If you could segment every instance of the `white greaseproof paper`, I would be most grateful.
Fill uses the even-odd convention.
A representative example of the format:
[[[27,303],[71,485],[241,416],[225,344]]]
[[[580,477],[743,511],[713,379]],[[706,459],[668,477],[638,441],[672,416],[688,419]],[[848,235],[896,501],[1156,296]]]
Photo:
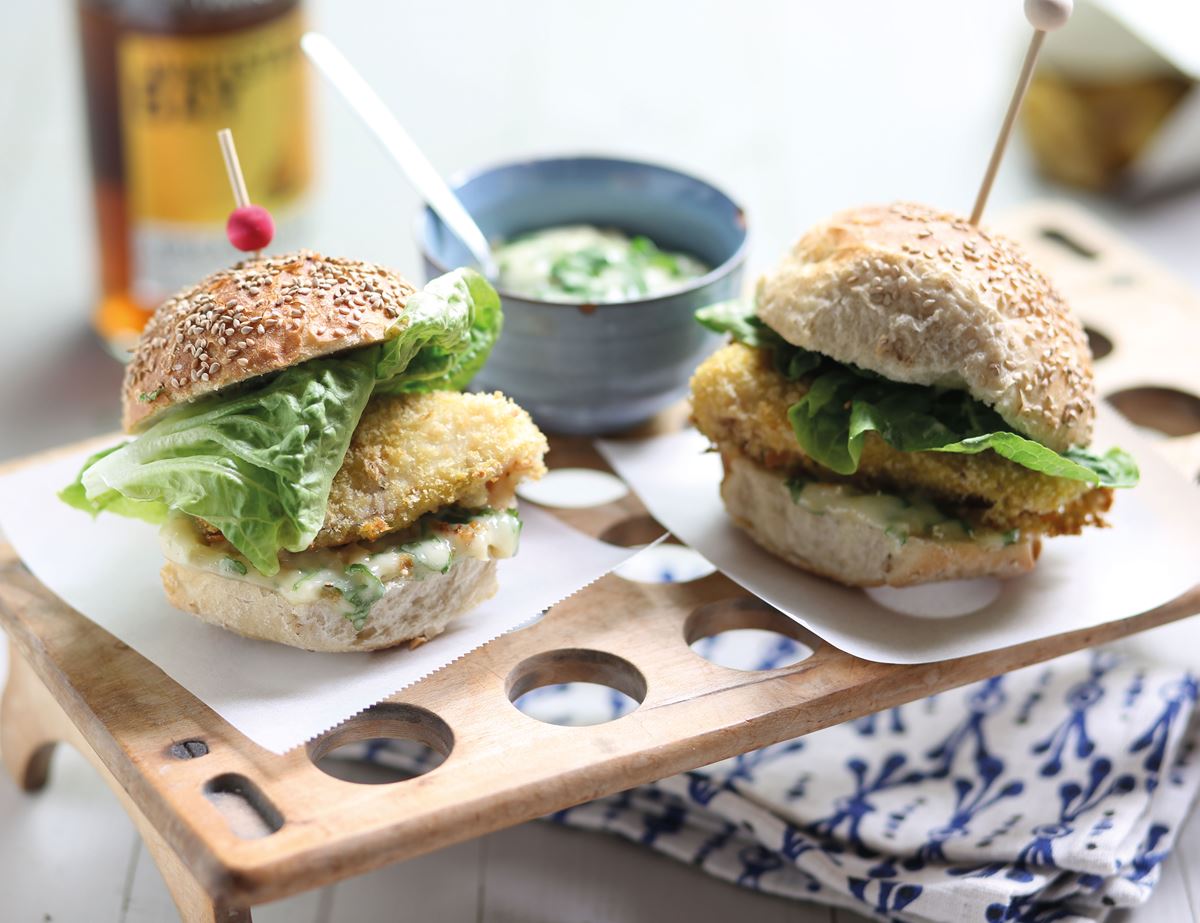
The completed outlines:
[[[314,653],[244,638],[206,624],[168,605],[158,576],[163,560],[155,526],[105,513],[93,520],[59,500],[55,491],[72,482],[90,451],[85,451],[27,467],[0,479],[0,528],[33,574],[61,599],[146,657],[254,742],[281,754],[523,623],[612,570],[637,552],[593,540],[529,504],[522,504],[523,529],[517,556],[499,562],[497,595],[473,611],[452,621],[445,633],[417,648],[368,653]]]
[[[722,467],[719,455],[708,451],[708,440],[694,430],[640,441],[601,441],[598,448],[663,526],[742,586],[842,650],[864,659],[890,663],[920,663],[971,655],[1132,616],[1166,603],[1200,582],[1200,491],[1156,454],[1152,443],[1107,407],[1101,407],[1093,444],[1102,451],[1117,444],[1133,454],[1141,467],[1142,481],[1135,489],[1117,490],[1112,509],[1105,518],[1113,527],[1045,540],[1038,565],[1031,573],[1008,580],[965,581],[906,589],[859,591],[807,574],[763,550],[728,518],[719,495]],[[940,613],[975,609],[952,618]]]

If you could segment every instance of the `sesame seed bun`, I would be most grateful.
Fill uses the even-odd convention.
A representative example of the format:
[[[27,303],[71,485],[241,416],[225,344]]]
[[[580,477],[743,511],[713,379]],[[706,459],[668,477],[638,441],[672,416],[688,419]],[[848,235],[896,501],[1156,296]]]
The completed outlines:
[[[759,282],[757,300],[759,317],[790,343],[875,372],[893,381],[965,389],[978,400],[994,408],[1010,426],[1057,451],[1089,444],[1096,407],[1091,358],[1083,328],[1057,291],[1010,240],[970,225],[964,218],[923,206],[905,203],[846,210],[806,233],[777,268]]]
[[[127,367],[123,387],[123,425],[127,432],[139,432],[170,408],[218,390],[323,355],[380,342],[403,311],[414,287],[400,275],[375,264],[300,251],[275,257],[249,260],[211,275],[167,301],[152,316]]]

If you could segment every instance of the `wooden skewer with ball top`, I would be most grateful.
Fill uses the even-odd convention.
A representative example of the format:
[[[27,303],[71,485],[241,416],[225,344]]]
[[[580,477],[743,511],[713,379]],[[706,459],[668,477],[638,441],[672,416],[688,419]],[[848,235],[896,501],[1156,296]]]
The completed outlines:
[[[274,236],[275,228],[272,217],[266,208],[251,204],[231,131],[227,128],[220,130],[217,134],[235,201],[235,208],[227,219],[226,232],[230,243],[236,248],[245,252],[254,252],[257,257],[261,257],[262,250],[269,245]]]
[[[1073,0],[1025,0],[1024,7],[1025,16],[1034,30],[1018,79],[972,210],[970,222],[978,226],[1018,113],[1027,90],[1046,34],[1059,28],[1067,22],[1073,9]]]

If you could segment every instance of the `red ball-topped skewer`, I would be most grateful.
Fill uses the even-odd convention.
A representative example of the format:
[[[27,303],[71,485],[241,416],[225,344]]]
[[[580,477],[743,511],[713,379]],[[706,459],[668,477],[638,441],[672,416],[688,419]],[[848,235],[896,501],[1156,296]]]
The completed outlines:
[[[261,256],[261,251],[268,246],[274,237],[275,229],[274,221],[268,210],[260,205],[251,205],[231,132],[228,128],[218,131],[218,138],[222,151],[236,206],[229,216],[226,226],[227,237],[234,247],[245,252],[255,252],[256,256]]]
[[[236,207],[230,214],[226,227],[227,236],[232,245],[241,251],[260,251],[268,246],[273,238],[275,229],[272,217],[267,209],[258,205]]]

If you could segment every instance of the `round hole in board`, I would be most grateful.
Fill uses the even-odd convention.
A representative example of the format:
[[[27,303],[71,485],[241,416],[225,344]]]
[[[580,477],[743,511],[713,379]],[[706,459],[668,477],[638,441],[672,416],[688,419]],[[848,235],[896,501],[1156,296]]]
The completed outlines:
[[[1101,332],[1090,327],[1085,327],[1084,331],[1086,335],[1089,347],[1094,360],[1099,360],[1107,356],[1112,352],[1114,347],[1111,339]]]
[[[628,494],[628,488],[622,480],[609,472],[585,468],[562,468],[549,470],[542,480],[522,483],[516,491],[521,498],[543,506],[570,509],[588,508],[603,505],[620,499]]]
[[[408,704],[384,702],[371,707],[309,743],[307,749],[310,760],[325,773],[345,781],[363,784],[387,784],[406,780],[427,773],[443,763],[453,749],[453,732],[443,720],[428,710]]]
[[[1045,239],[1053,242],[1065,249],[1084,259],[1092,260],[1096,259],[1098,255],[1097,251],[1089,247],[1074,237],[1059,229],[1048,227],[1041,230],[1041,236]]]
[[[674,536],[668,534],[662,542],[652,547],[645,547],[663,537],[665,529],[648,514],[628,517],[610,526],[599,536],[602,541],[624,547],[643,548],[639,553],[615,569],[615,573],[624,579],[641,583],[681,583],[700,579],[714,572],[716,568],[697,552],[680,544]]]
[[[430,771],[443,763],[446,756],[421,741],[401,738],[375,738],[345,744],[330,751],[315,764],[326,774],[345,781],[361,784],[389,784],[414,778]]]
[[[607,528],[599,535],[599,539],[609,544],[630,548],[645,546],[659,539],[667,531],[650,515],[635,515],[623,519]],[[678,541],[672,536],[668,536],[666,542]]]
[[[640,583],[683,583],[701,579],[713,573],[717,569],[701,555],[692,549],[681,545],[664,542],[644,549],[613,570],[621,578]]]
[[[628,661],[606,652],[587,649],[560,649],[535,655],[520,662],[509,675],[507,689],[510,700],[519,711],[545,723],[566,726],[585,726],[606,723],[635,710],[646,697],[646,682],[640,671]]]
[[[954,580],[903,588],[883,586],[866,588],[864,592],[880,606],[903,614],[930,619],[953,618],[980,610],[991,604],[1001,594],[1002,584],[1000,580],[993,578],[981,578],[968,580]]]
[[[805,642],[809,637],[802,627],[770,605],[754,597],[735,597],[702,605],[689,614],[684,626],[684,639],[694,653],[715,665],[745,671],[762,671],[792,666],[809,658],[815,651]]]
[[[635,699],[618,690],[602,684],[579,682],[573,682],[541,687],[531,691],[515,700],[514,705],[523,713],[544,723],[561,726],[578,727],[607,723],[635,710],[640,703]]]
[[[1106,400],[1133,424],[1173,437],[1189,435],[1200,431],[1200,397],[1170,387],[1160,386],[1142,386],[1123,390],[1108,396]]]

